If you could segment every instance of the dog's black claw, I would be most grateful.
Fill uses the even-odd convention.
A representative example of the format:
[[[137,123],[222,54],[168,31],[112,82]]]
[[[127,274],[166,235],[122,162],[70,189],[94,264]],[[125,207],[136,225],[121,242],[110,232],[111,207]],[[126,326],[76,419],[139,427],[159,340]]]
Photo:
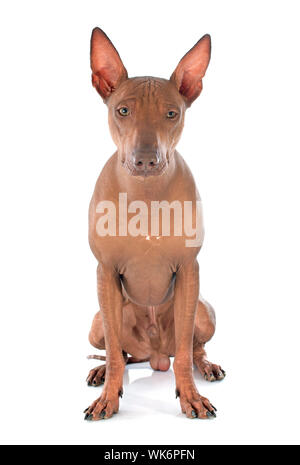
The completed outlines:
[[[106,414],[106,411],[102,411],[99,416],[101,419],[105,419],[104,418]]]
[[[212,411],[210,412],[212,416],[216,418],[216,414],[215,411]]]
[[[192,417],[195,418],[197,417],[197,413],[193,410],[191,412]]]
[[[91,384],[96,385],[96,380],[93,380],[93,383]]]
[[[218,409],[211,404],[212,407],[216,412],[217,410]]]
[[[86,408],[83,412],[84,413],[86,413],[89,408],[90,407]]]
[[[121,397],[122,399],[123,395],[123,390],[122,388],[119,392],[119,397]]]
[[[221,371],[223,374],[225,378],[226,374],[226,373],[222,368]]]
[[[87,412],[84,418],[84,420],[90,420],[90,417],[91,419],[93,415],[88,413]]]
[[[176,400],[178,396],[179,398],[180,396],[180,394],[178,389],[175,390]]]
[[[209,411],[207,411],[206,414],[207,417],[209,418],[213,416],[213,414]]]

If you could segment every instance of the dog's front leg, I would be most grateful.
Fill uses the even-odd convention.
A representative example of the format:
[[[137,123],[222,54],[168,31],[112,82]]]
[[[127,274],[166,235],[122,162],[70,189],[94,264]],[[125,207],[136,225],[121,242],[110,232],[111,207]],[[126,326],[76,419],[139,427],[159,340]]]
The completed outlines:
[[[98,297],[103,319],[106,354],[106,371],[104,387],[101,395],[85,412],[85,419],[92,420],[97,420],[109,418],[115,413],[117,413],[119,408],[119,396],[122,396],[123,375],[125,364],[121,346],[122,313],[123,299],[119,274],[113,269],[99,264],[97,270]]]
[[[192,369],[193,365],[193,340],[195,313],[197,307],[199,291],[199,267],[197,261],[193,261],[180,267],[176,275],[174,307],[175,331],[176,351],[174,363],[174,369],[176,381],[176,396],[180,397],[181,408],[188,418],[207,418],[215,415],[215,409],[206,398],[202,397],[198,392],[193,379]]]

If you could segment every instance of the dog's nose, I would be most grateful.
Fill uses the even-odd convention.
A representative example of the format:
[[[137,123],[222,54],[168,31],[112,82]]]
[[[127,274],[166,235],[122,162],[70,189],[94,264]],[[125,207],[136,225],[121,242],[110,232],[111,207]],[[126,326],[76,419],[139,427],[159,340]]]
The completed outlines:
[[[151,152],[147,152],[139,151],[134,155],[134,162],[135,166],[138,171],[150,171],[156,168],[159,163],[159,156],[157,152],[155,151]]]

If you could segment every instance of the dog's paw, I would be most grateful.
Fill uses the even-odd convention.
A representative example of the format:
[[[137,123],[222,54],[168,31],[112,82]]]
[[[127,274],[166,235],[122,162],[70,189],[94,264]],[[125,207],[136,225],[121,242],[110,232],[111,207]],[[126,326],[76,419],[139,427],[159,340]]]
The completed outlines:
[[[210,403],[208,399],[204,397],[199,394],[195,387],[190,386],[188,387],[184,387],[180,389],[176,389],[176,397],[179,396],[181,405],[182,413],[185,413],[187,417],[192,419],[195,418],[207,419],[211,418],[216,417],[216,408]]]
[[[199,371],[204,378],[206,380],[211,382],[216,381],[220,381],[225,378],[226,374],[224,370],[218,365],[212,363],[204,359],[200,359],[198,360],[194,360],[194,362]]]
[[[83,413],[85,414],[84,420],[94,421],[111,418],[114,414],[118,412],[119,408],[119,397],[122,397],[123,392],[121,388],[116,394],[112,394],[112,392],[108,390],[104,390],[99,398],[94,401]]]
[[[105,379],[106,365],[102,365],[90,370],[90,371],[88,376],[86,380],[88,386],[92,386],[96,387],[101,385],[104,384]]]

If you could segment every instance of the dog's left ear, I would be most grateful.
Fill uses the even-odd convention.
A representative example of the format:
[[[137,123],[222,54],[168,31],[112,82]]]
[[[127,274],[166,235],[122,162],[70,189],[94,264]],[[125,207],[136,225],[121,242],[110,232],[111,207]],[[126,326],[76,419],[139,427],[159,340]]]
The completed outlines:
[[[194,46],[181,60],[171,76],[170,80],[174,82],[177,87],[178,91],[182,94],[185,99],[187,106],[190,106],[193,101],[200,95],[202,88],[202,79],[204,76],[210,60],[211,50],[211,40],[210,35],[206,34]]]
[[[111,94],[122,82],[128,78],[128,74],[116,49],[105,33],[100,28],[96,27],[92,32],[91,43],[91,53],[92,83],[105,102]]]

